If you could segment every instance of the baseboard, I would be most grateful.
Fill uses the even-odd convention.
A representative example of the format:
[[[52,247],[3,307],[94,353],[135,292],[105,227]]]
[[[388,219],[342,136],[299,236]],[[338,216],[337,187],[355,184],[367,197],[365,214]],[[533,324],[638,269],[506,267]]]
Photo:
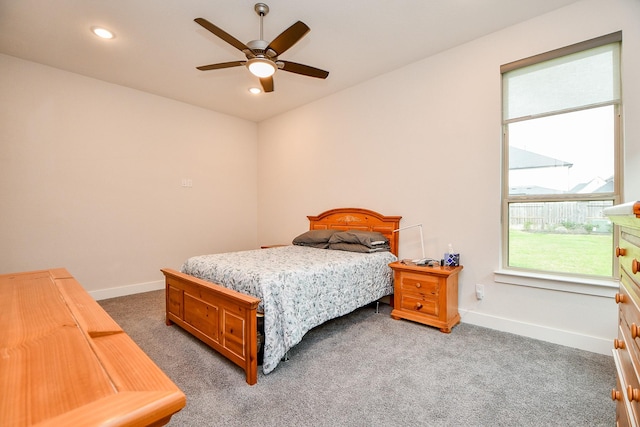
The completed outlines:
[[[462,322],[510,333],[570,347],[610,356],[612,355],[612,341],[613,340],[580,334],[573,332],[551,328],[535,324],[520,322],[512,319],[508,319],[470,311],[460,310]]]
[[[160,281],[148,282],[124,286],[115,288],[111,288],[87,292],[96,300],[100,300],[124,296],[164,289],[166,283],[162,280]]]

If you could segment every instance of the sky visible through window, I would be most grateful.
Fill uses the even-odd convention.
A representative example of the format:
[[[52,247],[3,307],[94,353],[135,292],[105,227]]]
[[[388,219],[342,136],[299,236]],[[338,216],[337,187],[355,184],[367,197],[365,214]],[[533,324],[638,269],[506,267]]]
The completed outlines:
[[[568,182],[558,182],[555,189],[564,190],[573,188],[577,185],[589,182],[596,178],[604,180],[611,178],[614,173],[614,106],[607,106],[512,123],[509,126],[509,145],[531,152],[572,164],[567,173]],[[529,182],[530,185],[539,185],[545,182],[544,174],[549,174],[550,169],[544,168],[536,171],[532,168],[533,178],[536,182]],[[550,186],[554,183],[545,183]]]

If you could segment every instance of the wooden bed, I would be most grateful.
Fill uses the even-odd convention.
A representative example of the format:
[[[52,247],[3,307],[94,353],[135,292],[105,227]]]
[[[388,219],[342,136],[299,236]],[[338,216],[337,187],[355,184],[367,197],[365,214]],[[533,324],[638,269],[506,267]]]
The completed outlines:
[[[239,366],[245,371],[247,384],[257,384],[257,309],[260,299],[194,277],[171,269],[166,268],[161,270],[165,276],[166,288],[166,324],[171,325],[175,323],[192,334]],[[310,222],[309,230],[331,229],[373,231],[381,233],[388,238],[392,253],[397,256],[398,252],[398,234],[393,231],[399,228],[401,216],[385,216],[370,210],[358,208],[340,208],[327,211],[317,216],[307,216]]]

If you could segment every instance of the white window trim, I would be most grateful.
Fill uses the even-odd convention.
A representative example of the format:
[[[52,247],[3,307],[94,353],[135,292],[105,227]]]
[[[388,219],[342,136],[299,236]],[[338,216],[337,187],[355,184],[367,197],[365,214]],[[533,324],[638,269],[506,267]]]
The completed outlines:
[[[619,280],[603,278],[592,278],[536,273],[529,271],[522,271],[514,269],[501,269],[494,272],[494,278],[495,282],[500,283],[544,289],[565,292],[604,297],[614,298],[619,289]]]

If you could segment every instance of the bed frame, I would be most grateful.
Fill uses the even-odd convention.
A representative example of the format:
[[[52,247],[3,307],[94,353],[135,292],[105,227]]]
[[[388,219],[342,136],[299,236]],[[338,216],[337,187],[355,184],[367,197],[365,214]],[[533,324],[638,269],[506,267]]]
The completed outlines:
[[[165,274],[166,292],[166,324],[171,325],[175,323],[245,370],[247,384],[253,385],[257,383],[257,309],[260,299],[196,278],[171,269],[166,268],[161,270]],[[358,208],[340,208],[327,211],[317,216],[308,216],[310,223],[310,230],[326,229],[378,231],[389,239],[392,254],[398,255],[398,233],[393,232],[399,228],[401,216],[385,216],[370,210]]]

